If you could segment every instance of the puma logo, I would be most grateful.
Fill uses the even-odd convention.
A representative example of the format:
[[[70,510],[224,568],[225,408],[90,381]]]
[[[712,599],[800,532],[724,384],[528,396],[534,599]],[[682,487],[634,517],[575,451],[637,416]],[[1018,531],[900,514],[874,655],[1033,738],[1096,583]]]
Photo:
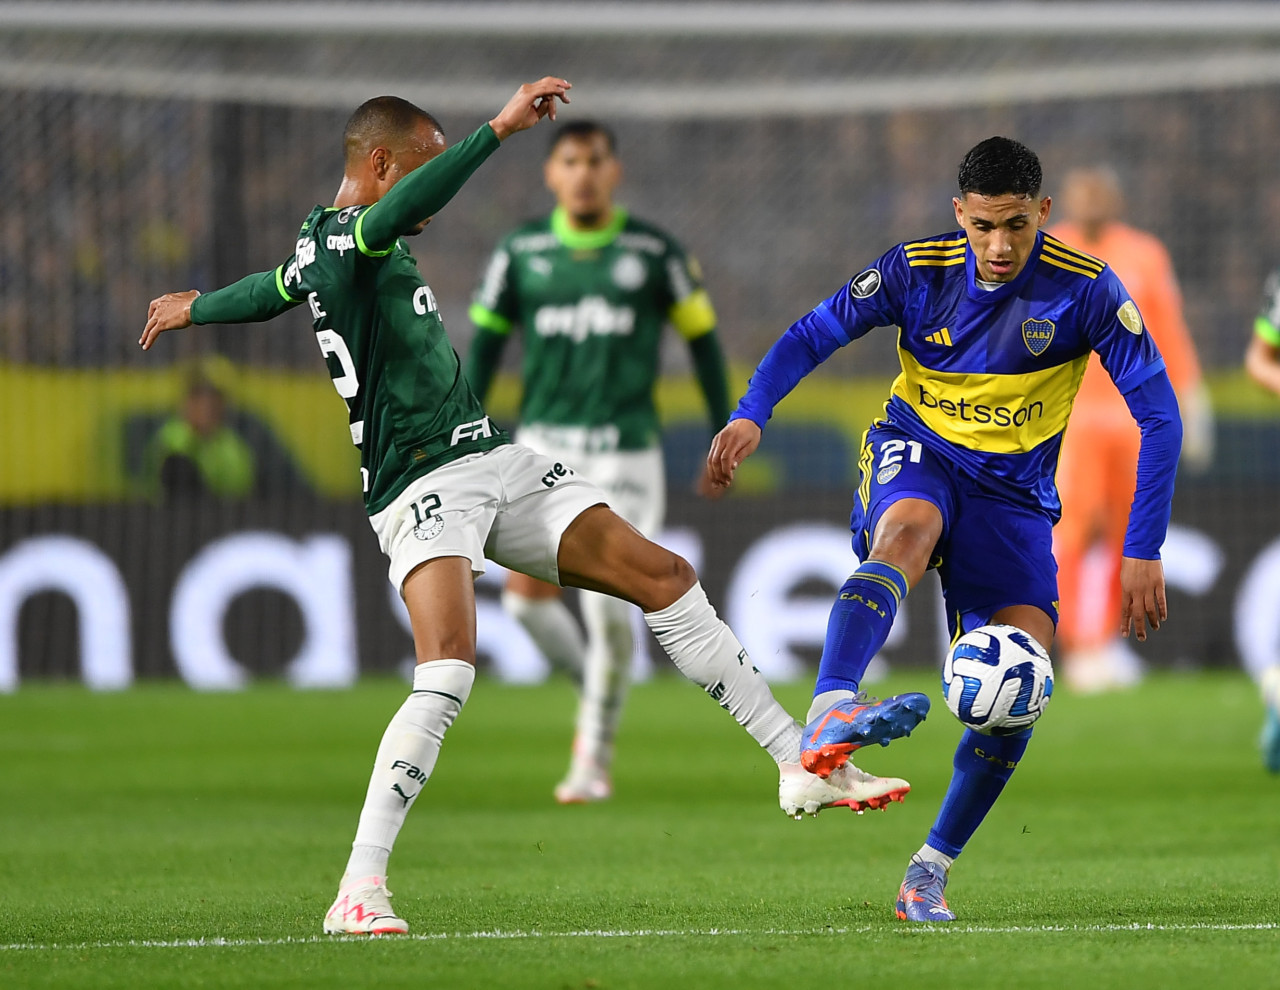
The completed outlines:
[[[407,795],[401,788],[399,784],[394,784],[392,788],[402,799],[406,808],[408,803],[415,798],[420,791],[416,792],[412,795]]]

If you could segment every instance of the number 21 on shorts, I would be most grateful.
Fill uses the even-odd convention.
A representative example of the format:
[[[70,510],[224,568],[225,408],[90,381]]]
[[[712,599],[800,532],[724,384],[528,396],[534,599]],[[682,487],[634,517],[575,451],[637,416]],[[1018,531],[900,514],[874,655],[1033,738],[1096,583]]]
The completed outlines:
[[[880,460],[877,466],[876,479],[878,484],[886,484],[896,476],[902,468],[904,452],[909,451],[907,456],[910,463],[920,463],[922,456],[922,444],[917,441],[906,441],[899,439],[890,439],[881,443],[879,447]]]

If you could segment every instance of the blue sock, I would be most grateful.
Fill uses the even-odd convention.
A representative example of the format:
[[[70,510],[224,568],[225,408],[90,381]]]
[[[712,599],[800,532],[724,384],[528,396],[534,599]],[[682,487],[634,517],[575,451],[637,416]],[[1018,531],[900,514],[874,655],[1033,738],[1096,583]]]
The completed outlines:
[[[950,857],[957,857],[996,801],[1025,751],[1033,731],[1028,729],[1013,736],[988,736],[966,729],[955,754],[953,776],[937,818],[929,833],[927,844]]]
[[[860,566],[841,588],[831,612],[814,694],[843,689],[856,692],[868,665],[887,639],[899,605],[908,592],[907,576],[894,565],[878,561],[868,561]]]

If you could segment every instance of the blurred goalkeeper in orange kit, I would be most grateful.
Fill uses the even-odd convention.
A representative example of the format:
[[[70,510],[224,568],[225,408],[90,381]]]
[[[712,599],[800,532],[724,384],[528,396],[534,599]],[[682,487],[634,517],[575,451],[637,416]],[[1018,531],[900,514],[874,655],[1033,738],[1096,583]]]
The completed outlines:
[[[1142,678],[1141,663],[1121,637],[1119,580],[1121,547],[1135,486],[1140,434],[1122,398],[1094,355],[1090,360],[1064,438],[1057,477],[1063,516],[1054,531],[1054,552],[1058,563],[1061,606],[1058,634],[1063,676],[1073,690],[1095,692],[1131,685]],[[1197,470],[1206,467],[1212,455],[1212,420],[1196,351],[1183,316],[1181,296],[1167,248],[1153,235],[1120,222],[1124,204],[1118,178],[1109,167],[1076,168],[1066,176],[1060,201],[1067,219],[1049,230],[1054,236],[1110,265],[1131,294],[1164,359],[1181,408],[1184,425],[1183,465]]]

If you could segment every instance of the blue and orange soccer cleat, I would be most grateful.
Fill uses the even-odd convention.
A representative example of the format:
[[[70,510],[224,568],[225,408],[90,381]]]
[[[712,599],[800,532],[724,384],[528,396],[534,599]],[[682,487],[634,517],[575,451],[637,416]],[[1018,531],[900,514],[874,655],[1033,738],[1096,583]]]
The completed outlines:
[[[896,906],[896,915],[900,920],[929,923],[953,922],[957,918],[946,903],[944,892],[947,881],[947,871],[941,864],[925,861],[913,856],[901,885]]]
[[[878,744],[886,747],[890,741],[908,735],[926,717],[930,707],[929,697],[920,693],[907,693],[880,700],[869,699],[864,694],[838,702],[809,723],[803,731],[801,747],[801,763],[809,772],[824,778],[845,763],[853,751],[866,746]]]

